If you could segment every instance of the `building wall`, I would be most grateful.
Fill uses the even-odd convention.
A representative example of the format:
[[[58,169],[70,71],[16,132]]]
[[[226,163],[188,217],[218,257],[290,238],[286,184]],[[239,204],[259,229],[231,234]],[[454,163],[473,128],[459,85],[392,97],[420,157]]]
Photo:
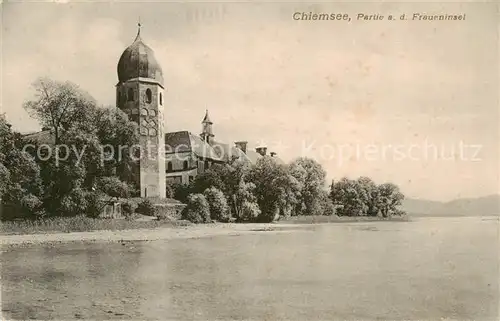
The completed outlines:
[[[181,171],[169,173],[166,173],[165,178],[166,176],[166,182],[170,184],[177,183],[187,184],[192,180],[198,175],[198,171],[197,168],[185,171]]]
[[[165,158],[166,179],[168,183],[179,183],[188,184],[190,180],[194,179],[198,175],[202,173],[212,166],[213,166],[214,162],[210,160],[206,160],[197,156],[197,155],[191,152],[180,152],[173,154],[167,154]],[[188,162],[187,163],[187,167],[185,167],[184,161]]]
[[[190,179],[194,179],[198,173],[197,161],[197,157],[194,153],[190,152],[181,152],[173,154],[167,154],[165,158],[166,178],[169,183],[178,183],[189,184]]]

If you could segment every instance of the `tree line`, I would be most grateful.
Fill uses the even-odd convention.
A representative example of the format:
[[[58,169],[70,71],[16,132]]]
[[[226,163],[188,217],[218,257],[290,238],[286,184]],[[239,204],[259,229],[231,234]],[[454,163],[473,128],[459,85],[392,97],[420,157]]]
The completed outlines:
[[[45,128],[52,130],[52,150],[63,151],[62,146],[71,146],[74,150],[62,158],[56,152],[41,156],[36,152],[41,143],[38,139],[29,140],[13,130],[5,118],[0,116],[0,194],[2,219],[27,218],[37,218],[49,216],[72,216],[84,213],[90,216],[98,216],[106,198],[129,198],[139,194],[134,169],[137,164],[126,150],[118,155],[103,155],[106,146],[123,149],[137,144],[139,139],[137,124],[129,120],[127,115],[115,107],[102,107],[87,93],[74,84],[42,78],[33,83],[35,97],[24,104],[24,108]],[[298,158],[287,164],[279,164],[271,157],[266,156],[259,159],[255,165],[235,159],[226,164],[217,164],[199,175],[188,185],[179,184],[167,187],[167,195],[188,204],[182,214],[185,219],[195,222],[222,221],[253,222],[268,222],[279,219],[302,215],[376,216],[386,217],[403,214],[397,209],[404,197],[396,185],[389,183],[377,185],[369,178],[363,177],[356,180],[342,179],[326,187],[326,172],[317,161],[304,157]],[[26,143],[32,144],[33,148],[25,150]]]
[[[326,215],[387,217],[404,214],[399,208],[404,196],[395,184],[389,183],[377,185],[369,177],[361,177],[355,180],[344,178],[336,182],[332,182],[329,188],[325,188],[326,172],[317,161],[305,157],[297,158],[289,164],[279,164],[271,157],[264,156],[253,165],[236,159],[227,164],[217,164],[198,176],[188,185],[176,184],[168,188],[170,196],[188,204],[183,213],[183,218],[195,222],[207,222],[212,220],[229,222],[233,220],[239,222],[269,222],[294,216]]]

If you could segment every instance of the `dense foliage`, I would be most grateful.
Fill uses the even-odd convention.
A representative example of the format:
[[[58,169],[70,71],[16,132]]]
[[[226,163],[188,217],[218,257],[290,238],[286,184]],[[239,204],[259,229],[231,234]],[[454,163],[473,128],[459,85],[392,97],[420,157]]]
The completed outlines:
[[[12,131],[4,116],[0,118],[0,194],[2,205],[2,219],[25,218],[37,218],[48,215],[72,216],[84,213],[90,216],[97,216],[104,206],[102,200],[111,197],[130,197],[138,188],[133,184],[136,180],[132,175],[134,163],[131,158],[132,152],[123,147],[134,145],[138,140],[136,123],[130,122],[125,114],[116,108],[100,108],[90,95],[68,82],[63,83],[45,79],[38,79],[33,85],[35,93],[34,99],[25,102],[24,107],[50,134],[47,142],[36,139],[29,140]]]
[[[135,151],[129,149],[138,142],[137,125],[129,120],[126,114],[115,108],[100,108],[90,95],[71,83],[63,83],[40,78],[34,84],[35,98],[26,102],[23,107],[51,134],[50,151],[41,152],[43,143],[35,139],[31,141],[12,131],[5,118],[0,115],[0,193],[2,219],[27,218],[42,218],[48,216],[75,216],[83,213],[91,217],[97,217],[107,203],[113,199],[126,199],[138,194],[138,178],[134,176],[136,163],[133,159]],[[323,215],[388,217],[402,214],[399,208],[404,197],[397,186],[391,183],[375,184],[370,178],[362,177],[355,180],[344,178],[331,184],[330,189],[326,189],[326,172],[317,161],[304,157],[298,158],[287,165],[278,163],[273,157],[263,156],[254,165],[236,159],[224,164],[215,164],[199,175],[188,185],[178,184],[167,187],[167,195],[187,204],[182,214],[183,218],[196,223],[218,222],[269,222],[294,216],[314,216]],[[126,203],[122,208],[126,216],[132,216],[134,211],[155,217],[157,210],[151,200],[145,200],[136,207]],[[31,148],[25,149],[26,144],[32,144]]]
[[[330,197],[335,205],[337,205],[337,214],[341,216],[376,216],[389,217],[393,215],[399,215],[404,214],[398,208],[405,196],[400,192],[399,187],[391,183],[385,183],[377,186],[370,178],[365,177],[361,177],[356,180],[351,180],[347,178],[343,178],[337,182],[332,182],[330,189]]]
[[[261,157],[254,166],[237,160],[224,164],[217,164],[198,176],[188,185],[177,184],[173,186],[174,197],[183,202],[191,202],[190,197],[194,194],[203,194],[208,201],[211,220],[221,221],[254,222],[270,222],[280,219],[295,216],[314,216],[323,215],[387,217],[404,214],[398,209],[404,197],[396,185],[389,183],[377,185],[369,178],[364,177],[354,180],[343,178],[337,182],[333,182],[328,191],[325,187],[325,180],[326,174],[321,165],[313,159],[305,158],[299,158],[287,165],[279,164],[271,157]],[[197,222],[205,221],[191,213],[189,220]],[[220,209],[226,207],[225,202],[228,207],[228,211]],[[221,217],[222,212],[227,213]]]

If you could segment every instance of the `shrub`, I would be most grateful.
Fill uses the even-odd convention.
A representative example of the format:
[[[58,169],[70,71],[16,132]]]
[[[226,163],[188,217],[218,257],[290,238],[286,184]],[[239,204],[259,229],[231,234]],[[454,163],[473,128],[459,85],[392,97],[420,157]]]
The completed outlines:
[[[10,173],[6,167],[0,162],[0,199],[2,199],[2,197],[7,188],[8,183],[10,179]]]
[[[189,196],[192,192],[192,188],[188,185],[180,183],[175,183],[172,186],[174,196],[173,198],[183,203],[187,203],[187,200]]]
[[[137,209],[137,204],[133,202],[129,201],[126,201],[121,204],[122,215],[123,214],[126,218],[130,218],[133,217],[134,214],[136,209]]]
[[[76,188],[62,198],[59,205],[58,211],[61,215],[66,216],[71,216],[80,215],[86,211],[88,206],[86,194],[82,189]]]
[[[242,205],[241,210],[240,217],[240,221],[244,221],[246,222],[253,221],[261,214],[261,210],[259,208],[257,203],[245,201]]]
[[[150,216],[157,216],[158,212],[158,210],[151,200],[147,199],[145,199],[140,203],[139,203],[135,212],[136,212],[143,215]]]
[[[5,220],[21,218],[29,219],[38,218],[44,215],[43,204],[39,197],[28,192],[18,184],[14,184],[9,187],[7,191],[3,196],[0,206],[1,206],[1,219]]]
[[[214,187],[206,189],[203,193],[209,205],[210,217],[213,221],[214,220],[221,222],[228,222],[231,218],[229,207],[225,196],[222,191]]]
[[[168,184],[166,186],[166,198],[174,198],[174,189],[172,185]]]
[[[98,189],[108,195],[116,197],[121,197],[126,198],[130,197],[131,189],[132,189],[127,183],[122,181],[117,177],[100,177],[97,182]]]
[[[21,203],[22,209],[26,216],[31,217],[39,217],[44,216],[44,212],[42,206],[43,204],[41,200],[36,196],[32,194],[28,194],[21,199]]]
[[[203,194],[190,194],[187,199],[187,205],[182,212],[182,219],[187,220],[194,223],[205,223],[210,222],[210,211],[208,202]]]
[[[91,192],[86,194],[85,198],[86,202],[86,209],[85,211],[87,216],[94,218],[96,218],[100,215],[106,204],[106,203],[102,194],[98,192]]]

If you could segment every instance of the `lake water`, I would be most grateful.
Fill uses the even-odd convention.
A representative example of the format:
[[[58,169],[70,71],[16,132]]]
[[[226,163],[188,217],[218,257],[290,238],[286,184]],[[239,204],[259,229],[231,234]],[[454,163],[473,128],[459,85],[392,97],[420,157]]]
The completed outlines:
[[[38,245],[21,248],[8,248],[2,255],[2,317],[9,319],[92,319],[231,320],[253,319],[258,320],[316,320],[361,319],[365,320],[408,319],[438,320],[442,318],[488,320],[499,320],[499,219],[463,218],[427,218],[409,222],[393,222],[322,224],[288,233],[263,232],[257,235],[226,236],[151,242]]]

